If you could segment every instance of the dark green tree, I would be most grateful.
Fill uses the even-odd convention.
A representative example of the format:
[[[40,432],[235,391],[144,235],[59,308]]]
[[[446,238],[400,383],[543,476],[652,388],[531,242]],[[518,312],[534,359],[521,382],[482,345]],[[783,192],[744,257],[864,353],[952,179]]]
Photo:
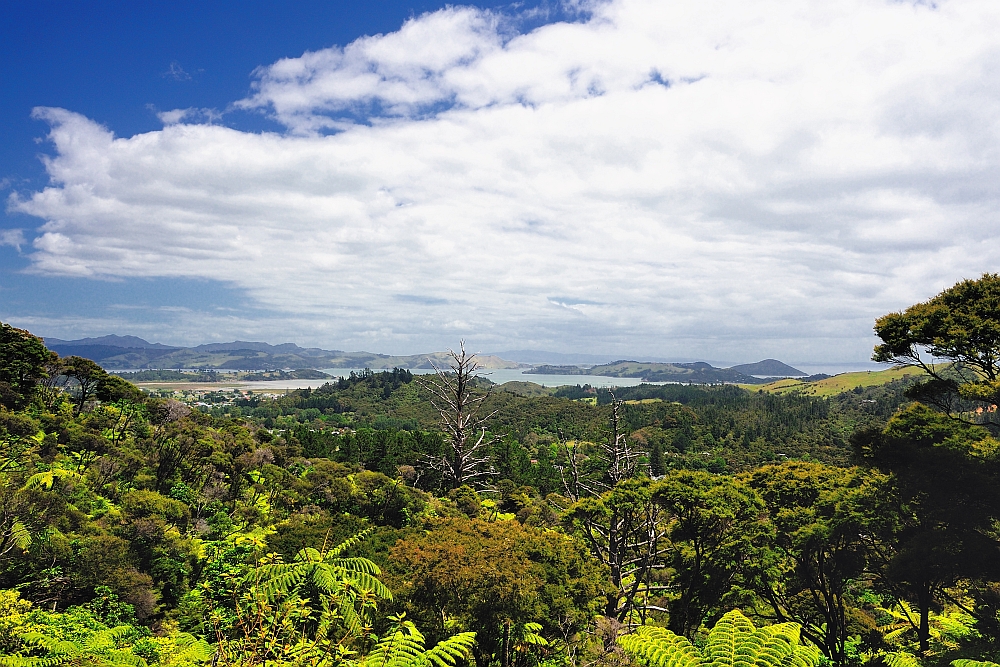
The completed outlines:
[[[705,621],[715,618],[740,594],[741,584],[750,563],[756,560],[764,544],[764,505],[755,491],[741,481],[726,476],[697,471],[670,471],[653,488],[653,500],[663,510],[666,538],[662,562],[654,563],[654,568],[666,568],[670,575],[662,584],[650,587],[662,591],[669,616],[668,627],[677,634],[692,637]]]
[[[930,639],[929,615],[932,608],[949,595],[947,590],[960,580],[995,579],[999,573],[995,555],[1000,544],[995,535],[996,522],[1000,515],[1000,479],[997,456],[998,444],[985,429],[960,422],[920,404],[915,404],[894,417],[884,430],[870,429],[856,433],[853,440],[859,459],[890,474],[896,506],[892,520],[887,522],[872,547],[872,567],[883,585],[898,596],[913,601],[919,610],[918,635],[921,651],[927,651]]]
[[[863,537],[877,531],[884,515],[880,510],[880,499],[886,496],[888,479],[876,471],[842,468],[804,462],[790,462],[759,469],[745,476],[747,483],[760,494],[768,510],[771,539],[766,556],[757,560],[755,586],[758,593],[772,609],[774,621],[800,623],[803,636],[818,646],[829,659],[838,664],[846,662],[848,636],[858,633],[852,625],[852,614],[856,613],[851,595],[852,584],[866,575],[871,541]]]
[[[89,400],[96,398],[99,387],[108,383],[106,370],[92,360],[77,356],[70,356],[63,359],[63,374],[75,381],[76,385],[75,393],[76,413],[80,413]]]
[[[984,274],[980,279],[962,281],[927,301],[911,306],[904,311],[884,315],[876,320],[875,331],[882,342],[874,348],[873,360],[916,367],[926,372],[930,378],[910,393],[914,398],[935,406],[949,414],[989,426],[995,431],[1000,428],[996,410],[1000,397],[1000,274]]]
[[[42,340],[25,330],[19,329],[5,323],[0,323],[0,404],[11,404],[7,407],[19,407],[25,403],[38,381],[46,377],[45,368],[53,354],[45,346]]]

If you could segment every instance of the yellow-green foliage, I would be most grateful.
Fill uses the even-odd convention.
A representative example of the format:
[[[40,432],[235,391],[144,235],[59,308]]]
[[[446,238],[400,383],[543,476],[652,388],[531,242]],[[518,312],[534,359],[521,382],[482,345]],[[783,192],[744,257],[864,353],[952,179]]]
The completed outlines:
[[[412,622],[404,620],[400,617],[393,617],[393,627],[382,637],[368,654],[353,662],[360,667],[454,667],[456,663],[469,657],[475,641],[475,632],[464,632],[446,638],[430,649],[425,649],[425,639]]]
[[[688,640],[664,628],[648,626],[641,627],[633,634],[620,637],[619,642],[626,653],[647,667],[815,667],[820,662],[820,652],[814,647],[801,645],[798,624],[786,623],[758,628],[737,609],[724,615],[710,631],[704,649],[700,650]]]
[[[754,391],[762,390],[766,392],[779,394],[796,393],[808,396],[829,397],[861,387],[879,386],[908,377],[923,376],[923,372],[918,369],[901,367],[879,371],[842,373],[826,379],[813,382],[805,382],[795,379],[784,379],[763,385],[739,385],[745,388]]]

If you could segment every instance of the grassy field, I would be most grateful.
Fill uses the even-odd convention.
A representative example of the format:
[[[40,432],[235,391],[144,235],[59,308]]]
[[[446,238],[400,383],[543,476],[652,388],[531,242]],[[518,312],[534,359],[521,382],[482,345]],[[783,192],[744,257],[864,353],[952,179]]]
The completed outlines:
[[[891,368],[883,371],[864,371],[839,374],[826,379],[814,382],[805,382],[795,379],[784,379],[764,385],[739,385],[749,390],[761,390],[771,393],[784,394],[793,392],[811,396],[826,397],[833,396],[860,387],[877,386],[910,376],[918,376],[923,375],[921,370],[910,368]]]

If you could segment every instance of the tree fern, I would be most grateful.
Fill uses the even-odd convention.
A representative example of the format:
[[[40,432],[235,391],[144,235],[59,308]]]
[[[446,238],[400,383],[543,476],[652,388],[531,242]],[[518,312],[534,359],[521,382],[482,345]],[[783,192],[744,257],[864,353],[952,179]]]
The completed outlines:
[[[178,633],[174,638],[174,642],[180,649],[176,655],[176,660],[180,662],[193,662],[198,663],[205,662],[211,659],[215,651],[211,644],[188,633]]]
[[[11,656],[0,656],[0,665],[7,667],[54,667],[60,665],[86,665],[90,667],[146,667],[146,660],[126,650],[117,649],[118,641],[135,630],[130,626],[125,625],[96,632],[80,642],[59,639],[37,632],[27,632],[20,635],[20,639],[26,644],[33,645],[45,650],[49,654],[41,657]]]
[[[383,599],[392,600],[392,593],[377,577],[382,572],[375,563],[363,557],[345,558],[339,556],[347,547],[356,545],[370,531],[366,530],[325,553],[313,548],[306,548],[299,551],[291,563],[270,563],[261,566],[259,573],[262,580],[265,593],[272,597],[289,594],[305,584],[324,594],[335,594],[348,585],[358,590],[368,591]]]
[[[910,653],[903,651],[896,651],[892,652],[881,652],[876,657],[887,667],[922,667],[918,657]]]
[[[44,490],[52,490],[56,480],[83,480],[83,476],[79,473],[71,470],[55,469],[37,473],[31,476],[26,482],[23,488],[27,490],[39,489]]]
[[[798,624],[788,623],[757,629],[738,609],[724,615],[709,633],[705,648],[701,651],[685,638],[666,629],[647,626],[641,627],[633,634],[620,637],[619,642],[625,652],[647,667],[816,667],[820,661],[820,651],[814,647],[801,645]]]
[[[430,649],[425,649],[425,638],[411,622],[395,616],[395,622],[392,628],[367,655],[358,662],[358,667],[454,667],[458,661],[468,658],[475,641],[475,632],[460,633],[443,640]]]

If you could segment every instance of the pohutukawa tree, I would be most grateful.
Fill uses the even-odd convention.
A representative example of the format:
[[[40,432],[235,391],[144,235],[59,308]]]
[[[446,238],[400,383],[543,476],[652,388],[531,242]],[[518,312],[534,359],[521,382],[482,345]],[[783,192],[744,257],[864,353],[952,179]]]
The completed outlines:
[[[922,369],[931,378],[911,391],[911,397],[933,406],[951,415],[985,425],[995,432],[1000,431],[1000,413],[996,410],[1000,399],[1000,274],[985,274],[977,280],[963,280],[927,301],[913,305],[904,311],[884,315],[876,320],[875,331],[882,342],[874,348],[873,361],[901,364]]]
[[[443,483],[454,489],[463,485],[482,486],[484,480],[496,474],[490,463],[490,446],[495,439],[487,437],[487,423],[497,412],[484,412],[484,401],[490,396],[490,391],[476,392],[475,372],[483,367],[476,360],[477,355],[466,351],[463,339],[459,352],[449,350],[450,361],[448,369],[435,368],[436,374],[431,378],[420,383],[432,394],[431,403],[439,413],[441,426],[447,437],[444,454],[437,456],[428,456],[426,462],[429,467],[441,474]]]

